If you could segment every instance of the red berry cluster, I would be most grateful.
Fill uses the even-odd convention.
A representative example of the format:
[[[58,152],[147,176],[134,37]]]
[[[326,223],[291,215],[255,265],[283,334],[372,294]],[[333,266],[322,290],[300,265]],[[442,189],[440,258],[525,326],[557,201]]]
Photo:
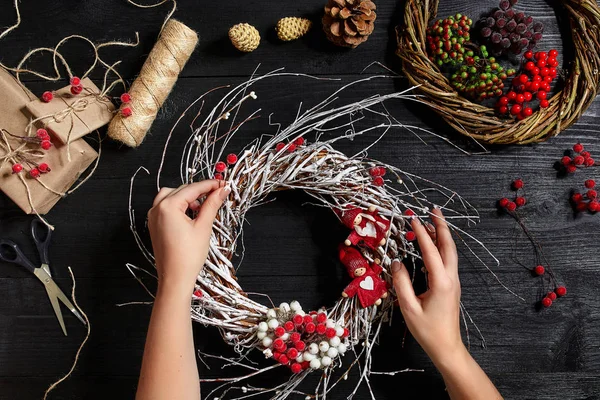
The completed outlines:
[[[48,164],[43,162],[39,164],[32,160],[23,156],[17,156],[20,158],[12,165],[12,174],[18,174],[24,170],[24,164],[29,167],[28,175],[32,178],[39,178],[41,174],[50,172],[51,170]],[[48,150],[51,148],[52,144],[50,136],[46,129],[41,128],[37,130],[35,137],[21,137],[13,135],[9,133],[12,137],[17,137],[23,141],[30,143],[38,144],[44,150]]]
[[[549,107],[548,96],[550,89],[550,85],[558,74],[556,67],[558,63],[556,59],[558,52],[554,49],[547,52],[537,52],[527,51],[524,55],[526,61],[523,72],[513,78],[512,83],[513,89],[499,99],[496,105],[499,113],[505,115],[510,114],[514,116],[519,120],[529,117],[533,114],[533,109],[527,104],[534,100],[534,96],[538,101],[541,108]]]
[[[81,79],[75,76],[70,79],[70,82],[71,86],[70,90],[73,95],[79,95],[83,90],[83,86],[81,83]]]
[[[600,212],[600,203],[598,200],[598,194],[595,189],[596,183],[593,179],[587,179],[584,183],[586,190],[582,193],[577,192],[572,195],[571,199],[575,207],[578,212],[583,212],[588,211],[592,213]]]
[[[554,278],[553,274],[548,270],[550,277],[551,282],[550,284],[554,286],[554,289],[550,291],[543,297],[541,301],[541,305],[545,308],[549,308],[558,297],[562,297],[566,295],[567,291],[565,286],[557,286]],[[532,271],[534,275],[544,277],[546,274],[546,268],[542,265],[537,265]]]
[[[278,143],[275,148],[276,152],[280,152],[285,149],[288,153],[291,153],[298,149],[296,148],[305,144],[305,140],[303,137],[299,137],[293,141],[292,142],[287,144],[283,142]]]
[[[574,151],[573,157],[566,155],[561,159],[561,165],[567,173],[575,173],[579,167],[580,168],[590,167],[595,165],[595,160],[591,156],[590,152],[584,150],[583,144],[578,143],[573,146],[573,153]]]
[[[227,170],[228,166],[229,165],[233,165],[238,162],[238,158],[236,154],[231,153],[227,155],[226,159],[227,163],[220,161],[215,164],[215,170],[216,172],[214,176],[214,179],[221,180],[223,180]]]
[[[369,173],[372,178],[372,183],[376,186],[383,186],[385,182],[384,181],[383,177],[386,175],[387,171],[385,167],[381,166],[377,166],[370,168]]]
[[[507,197],[502,198],[498,201],[498,205],[500,208],[510,212],[514,212],[517,208],[525,205],[527,201],[525,197],[519,195],[518,191],[524,188],[524,183],[522,179],[517,179],[512,182],[512,189],[516,191],[517,195],[514,201],[510,201]]]
[[[125,118],[130,117],[133,113],[132,108],[128,106],[124,107],[121,107],[120,111],[121,115]],[[130,103],[132,99],[130,94],[126,92],[121,95],[120,98],[122,104],[126,104]]]

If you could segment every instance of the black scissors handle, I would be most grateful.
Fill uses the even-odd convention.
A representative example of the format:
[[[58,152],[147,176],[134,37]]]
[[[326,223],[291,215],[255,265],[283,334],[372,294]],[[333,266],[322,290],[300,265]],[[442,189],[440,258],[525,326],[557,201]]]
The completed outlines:
[[[39,253],[42,265],[43,264],[49,265],[49,249],[51,238],[51,230],[48,226],[38,219],[37,218],[32,220],[31,225],[31,234]]]
[[[21,266],[25,268],[32,273],[35,273],[36,266],[25,256],[19,247],[16,243],[10,240],[4,239],[0,239],[0,260],[10,263],[16,264]]]

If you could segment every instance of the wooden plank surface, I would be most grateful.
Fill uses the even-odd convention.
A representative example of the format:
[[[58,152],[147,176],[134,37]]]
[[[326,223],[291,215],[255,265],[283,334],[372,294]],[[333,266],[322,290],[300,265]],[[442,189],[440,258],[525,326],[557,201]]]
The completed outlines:
[[[209,88],[242,82],[260,64],[262,73],[284,66],[287,70],[342,80],[334,81],[287,78],[267,80],[256,88],[263,118],[250,124],[230,146],[235,153],[248,141],[274,129],[266,120],[270,112],[282,124],[294,117],[300,100],[305,108],[318,102],[341,85],[360,78],[362,69],[375,60],[395,67],[393,30],[403,12],[399,2],[379,1],[377,27],[369,41],[355,50],[338,49],[326,42],[319,24],[322,1],[276,2],[253,0],[209,3],[191,0],[180,5],[175,16],[198,31],[202,40],[141,148],[133,150],[105,140],[102,159],[95,176],[74,194],[60,201],[47,217],[57,226],[50,254],[57,283],[67,292],[71,285],[66,266],[72,266],[77,278],[78,300],[92,321],[92,337],[73,376],[53,393],[50,399],[129,399],[134,395],[150,308],[146,305],[119,307],[120,303],[149,300],[147,295],[125,268],[125,262],[145,265],[129,231],[127,208],[130,175],[141,165],[156,173],[166,133],[185,106]],[[472,352],[508,399],[600,399],[600,293],[599,216],[573,216],[567,196],[587,178],[600,178],[596,169],[559,179],[552,165],[578,140],[594,153],[600,152],[598,107],[595,103],[575,127],[542,145],[495,147],[489,155],[467,156],[437,138],[400,129],[391,132],[370,151],[370,156],[443,184],[459,192],[479,210],[482,222],[468,230],[490,248],[502,264],[494,270],[504,283],[527,299],[523,304],[501,288],[485,270],[461,250],[461,276],[464,303],[486,338],[486,349],[473,337]],[[332,215],[316,207],[303,205],[307,199],[296,192],[277,195],[278,200],[251,211],[245,229],[246,252],[239,279],[247,291],[267,292],[276,303],[296,299],[309,308],[332,304],[345,284],[345,275],[335,260],[335,248],[343,232]],[[0,399],[40,399],[46,387],[68,370],[84,330],[72,316],[65,313],[69,337],[63,337],[41,285],[34,278],[14,266],[0,264],[0,363]],[[140,47],[128,49],[105,50],[107,59],[124,59],[120,71],[132,82],[154,42],[169,6],[140,11],[122,1],[65,1],[21,3],[22,26],[0,42],[0,59],[13,66],[29,48],[54,45],[64,36],[77,33],[96,41],[133,38],[136,31],[140,33]],[[375,355],[374,369],[389,371],[410,366],[426,372],[374,378],[373,387],[378,399],[431,399],[446,398],[442,380],[413,339],[399,347],[404,328],[398,313],[393,325],[385,331]],[[569,289],[569,295],[542,313],[534,308],[541,284],[518,264],[534,264],[533,250],[510,218],[498,216],[494,201],[509,193],[509,183],[516,177],[524,178],[529,204],[521,212],[529,229],[543,245],[556,273]],[[398,101],[387,105],[403,124],[432,129],[470,151],[477,148],[445,127],[425,106]],[[0,196],[0,233],[18,240],[33,256],[33,247],[25,234],[30,219],[4,196]],[[291,15],[310,16],[317,26],[305,39],[286,44],[278,43],[272,31],[278,18]],[[225,38],[230,25],[247,21],[257,26],[264,40],[256,52],[242,56],[232,49]],[[562,49],[562,32],[550,6],[543,0],[522,1],[523,9],[546,23],[544,46]],[[397,91],[405,86],[403,79],[377,79],[346,92],[346,101]],[[136,181],[134,204],[143,235],[144,217],[156,191],[154,176],[142,176]],[[195,327],[197,348],[215,353],[232,354],[213,328]],[[476,2],[443,0],[439,16],[459,11],[474,16],[494,6],[494,1]],[[90,49],[74,42],[63,49],[74,71],[84,70]],[[374,133],[350,142],[340,142],[338,148],[351,154],[377,139]],[[25,75],[28,87],[36,93],[65,85],[65,81],[53,85]],[[177,185],[176,156],[168,164],[162,185]],[[0,26],[11,25],[15,15],[6,3],[0,11]],[[201,376],[234,375],[234,370],[207,369],[200,365]],[[182,147],[187,133],[183,130],[173,138],[172,156]],[[30,62],[31,67],[50,66],[48,57]],[[331,398],[345,399],[349,384]],[[367,399],[369,393],[362,391],[354,398]]]

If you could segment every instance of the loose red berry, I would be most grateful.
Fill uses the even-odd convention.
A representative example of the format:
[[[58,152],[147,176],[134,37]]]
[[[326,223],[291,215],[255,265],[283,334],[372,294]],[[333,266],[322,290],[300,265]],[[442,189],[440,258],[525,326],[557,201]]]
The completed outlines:
[[[523,197],[517,197],[515,200],[515,204],[519,207],[521,207],[525,205],[526,203],[526,199]]]
[[[235,164],[238,160],[238,158],[236,154],[230,153],[232,154],[227,155],[226,159],[227,163],[231,165]]]
[[[23,166],[19,163],[17,163],[12,166],[12,172],[15,173],[19,173],[23,170]]]
[[[578,203],[583,200],[583,197],[581,193],[574,193],[571,198],[573,202]]]
[[[285,148],[285,143],[281,142],[276,145],[276,151],[279,152]]]
[[[409,231],[405,233],[405,239],[410,242],[414,241],[416,239],[416,235],[413,231]]]
[[[513,189],[517,190],[523,188],[524,184],[523,180],[521,179],[517,179],[512,182]]]
[[[73,86],[79,86],[81,83],[81,79],[78,77],[75,76],[70,79],[70,84]]]
[[[292,372],[292,373],[296,374],[300,373],[303,369],[301,364],[299,363],[293,363],[290,368]]]
[[[51,101],[51,99],[52,101],[54,96],[52,92],[48,91],[47,91],[43,93],[41,97],[42,101],[47,103]]]
[[[121,115],[126,118],[131,116],[133,113],[131,108],[129,107],[125,107],[120,110],[121,111]]]
[[[505,208],[509,202],[509,199],[507,198],[501,198],[498,203],[500,207]]]
[[[223,162],[220,161],[215,164],[215,170],[220,173],[223,173],[227,169],[227,165]]]
[[[583,165],[585,161],[584,157],[583,157],[580,155],[579,155],[573,158],[573,164],[576,165]]]
[[[123,93],[122,95],[121,93],[120,99],[122,103],[130,103],[131,101],[131,95],[128,93]]]
[[[534,57],[534,53],[530,50],[528,50],[528,51],[524,53],[524,57],[527,59],[532,59]]]
[[[572,161],[571,157],[567,156],[563,156],[565,157],[562,157],[561,162],[564,166],[570,165]]]
[[[586,188],[591,189],[595,187],[596,183],[593,179],[587,179],[584,184]]]
[[[555,289],[555,294],[556,292],[557,296],[562,297],[566,295],[567,291],[566,287],[562,286],[560,286]]]
[[[548,100],[541,100],[540,103],[540,107],[545,108],[546,108],[550,105],[549,104]]]
[[[515,211],[517,207],[516,203],[514,202],[509,202],[506,207],[507,210],[511,211]]]
[[[549,297],[544,297],[542,300],[542,305],[546,308],[550,307],[551,306],[553,302],[552,301]]]
[[[327,328],[325,332],[325,336],[330,339],[336,336],[336,332],[335,329],[331,328]]]
[[[323,334],[326,332],[326,328],[327,329],[325,324],[322,323],[317,325],[316,330],[317,333],[322,335]]]
[[[534,268],[534,270],[535,274],[539,276],[543,275],[545,273],[545,269],[544,266],[540,265],[539,265]]]
[[[297,146],[293,143],[289,144],[286,150],[289,153],[291,153],[295,151]]]
[[[519,104],[514,104],[511,108],[510,112],[511,112],[512,115],[517,115],[521,112],[522,108]]]
[[[38,168],[41,173],[45,173],[50,172],[50,169],[48,164],[46,163],[40,163],[38,167]]]
[[[377,177],[373,179],[373,184],[376,186],[383,186],[385,182],[384,181],[382,177]]]
[[[224,178],[222,174],[221,173],[218,173],[214,174],[214,179],[219,180],[223,180]]]
[[[557,297],[556,293],[552,292],[549,292],[546,297],[550,298],[553,301],[555,301]]]
[[[45,140],[49,140],[49,135],[46,129],[41,128],[36,131],[36,136],[40,139]]]
[[[305,142],[305,139],[302,137],[300,137],[294,140],[294,144],[298,146],[302,146]]]
[[[52,145],[51,141],[47,140],[43,140],[40,145],[42,149],[47,150],[49,150],[50,149]]]
[[[81,85],[77,85],[79,86],[71,86],[70,90],[73,95],[77,95],[81,93],[83,90],[83,86]]]
[[[570,165],[566,166],[566,171],[569,173],[575,173],[577,171],[577,167],[574,165]]]
[[[274,332],[275,336],[280,337],[284,335],[285,334],[285,330],[282,326],[278,326],[278,327],[274,329]]]
[[[558,51],[556,49],[553,49],[549,50],[548,54],[549,56],[554,58],[558,56]]]
[[[318,313],[316,319],[318,323],[324,323],[327,319],[327,317],[325,313]]]
[[[311,333],[315,332],[316,329],[316,325],[312,322],[305,324],[305,330],[307,333]]]
[[[588,166],[593,166],[595,163],[594,159],[590,157],[590,158],[585,159],[585,165]]]
[[[547,97],[547,92],[543,91],[538,91],[536,97],[540,100],[545,100]]]
[[[29,171],[29,173],[30,177],[34,178],[38,178],[40,175],[40,171],[36,168],[34,168]]]
[[[592,189],[589,189],[586,194],[588,198],[588,199],[592,200],[597,198],[597,191]]]

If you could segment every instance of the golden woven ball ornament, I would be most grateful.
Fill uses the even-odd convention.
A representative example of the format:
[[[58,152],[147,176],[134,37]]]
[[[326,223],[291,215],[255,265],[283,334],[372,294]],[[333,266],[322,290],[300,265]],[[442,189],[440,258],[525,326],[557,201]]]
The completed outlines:
[[[260,42],[260,35],[257,29],[253,26],[247,23],[239,23],[230,28],[228,34],[231,41],[235,48],[243,52],[252,52],[259,46]]]
[[[275,28],[279,39],[283,41],[290,41],[298,39],[303,36],[309,31],[312,26],[312,22],[306,18],[294,17],[286,17],[279,20]]]
[[[439,0],[406,0],[403,24],[397,28],[397,37],[398,45],[396,54],[401,58],[403,71],[411,85],[419,86],[415,89],[422,97],[422,101],[428,105],[456,130],[462,134],[488,144],[526,144],[544,141],[573,125],[591,104],[600,89],[600,56],[598,52],[600,45],[600,9],[595,0],[567,0],[558,2],[570,20],[574,58],[564,73],[564,86],[549,101],[549,106],[538,110],[531,116],[520,121],[513,119],[499,118],[494,109],[468,100],[455,91],[448,79],[428,57],[426,46],[426,30],[430,22],[436,18]]]

